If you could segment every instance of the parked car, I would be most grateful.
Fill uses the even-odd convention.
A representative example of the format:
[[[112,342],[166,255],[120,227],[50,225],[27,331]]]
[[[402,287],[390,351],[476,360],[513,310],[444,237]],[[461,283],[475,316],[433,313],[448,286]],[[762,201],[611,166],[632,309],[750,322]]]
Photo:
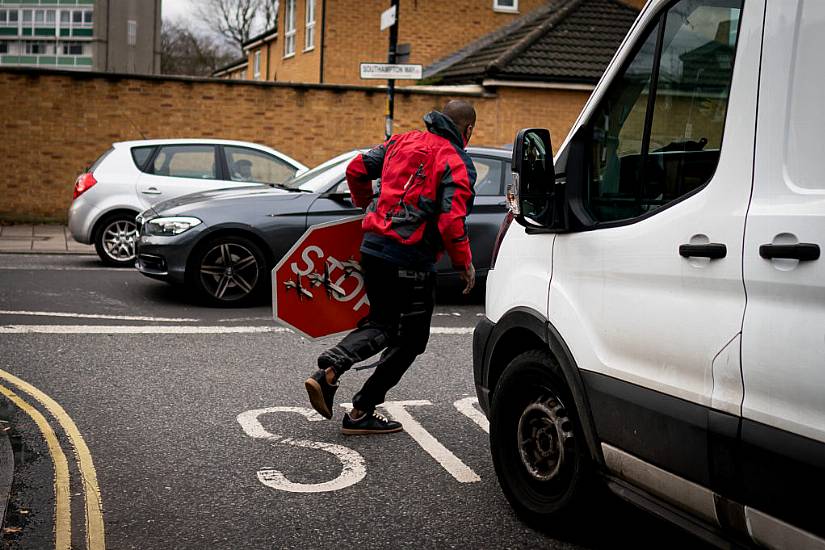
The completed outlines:
[[[70,233],[80,243],[93,244],[103,263],[114,266],[133,266],[135,261],[136,214],[160,201],[195,192],[221,188],[280,183],[306,170],[306,166],[286,155],[268,147],[248,142],[204,139],[176,139],[172,140],[149,140],[114,143],[75,183],[73,201],[68,214]]]
[[[137,268],[146,276],[192,287],[205,302],[214,305],[241,305],[250,302],[269,286],[269,271],[311,225],[360,214],[361,210],[352,204],[345,178],[346,165],[359,151],[350,151],[334,158],[284,184],[266,188],[225,189],[194,194],[164,202],[140,214]],[[472,147],[468,149],[477,171],[475,206],[467,222],[473,256],[479,277],[483,279],[489,264],[492,245],[505,212],[503,189],[512,175],[509,169],[510,152],[502,149]],[[436,267],[445,278],[456,277],[446,257]],[[233,267],[231,276],[226,275],[226,267]]]
[[[518,174],[507,193],[515,223],[504,223],[487,284],[485,316],[474,333],[474,372],[479,402],[490,419],[490,449],[500,486],[520,516],[539,528],[560,524],[577,514],[592,526],[592,488],[602,481],[618,495],[722,547],[825,548],[825,523],[820,502],[825,490],[825,263],[819,256],[825,237],[825,178],[822,167],[825,114],[822,104],[825,3],[799,0],[649,0],[553,161],[547,130],[527,129],[516,138],[512,167]]]

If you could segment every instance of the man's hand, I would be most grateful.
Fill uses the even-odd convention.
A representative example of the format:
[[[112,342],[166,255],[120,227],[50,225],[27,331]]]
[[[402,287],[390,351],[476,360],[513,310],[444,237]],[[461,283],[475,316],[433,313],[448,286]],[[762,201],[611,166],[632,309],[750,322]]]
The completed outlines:
[[[474,267],[471,262],[460,275],[461,280],[465,283],[465,287],[462,294],[468,295],[473,288],[475,284],[475,271]]]

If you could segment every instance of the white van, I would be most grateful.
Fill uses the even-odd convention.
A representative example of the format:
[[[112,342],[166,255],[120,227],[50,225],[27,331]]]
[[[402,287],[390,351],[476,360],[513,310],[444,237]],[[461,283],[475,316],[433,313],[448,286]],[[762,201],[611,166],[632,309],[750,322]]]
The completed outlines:
[[[825,548],[825,260],[819,257],[825,237],[825,8],[823,0],[651,0],[641,13],[553,162],[548,131],[524,129],[515,140],[509,220],[502,226],[487,283],[486,316],[474,333],[474,374],[480,403],[491,421],[491,448],[497,475],[506,496],[523,518],[540,527],[580,509],[599,479],[617,494],[720,545],[738,544],[785,548]]]

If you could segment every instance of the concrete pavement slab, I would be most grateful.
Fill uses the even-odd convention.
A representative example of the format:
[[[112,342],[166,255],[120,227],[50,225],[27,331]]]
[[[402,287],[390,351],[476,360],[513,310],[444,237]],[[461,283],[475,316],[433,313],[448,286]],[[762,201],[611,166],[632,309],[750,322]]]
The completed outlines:
[[[33,228],[33,234],[36,236],[54,236],[61,237],[65,238],[65,231],[64,226],[60,225],[48,225],[43,224],[39,225],[35,225]]]
[[[34,240],[31,242],[33,251],[67,252],[67,245],[65,240],[65,236],[61,235],[60,236],[48,237],[41,237],[41,239]]]
[[[13,252],[32,251],[32,240],[16,240],[6,239],[0,238],[0,253],[5,252]]]
[[[20,225],[6,226],[2,228],[2,237],[13,237],[32,236],[34,235],[33,231],[34,229],[32,225],[25,224],[27,225]]]

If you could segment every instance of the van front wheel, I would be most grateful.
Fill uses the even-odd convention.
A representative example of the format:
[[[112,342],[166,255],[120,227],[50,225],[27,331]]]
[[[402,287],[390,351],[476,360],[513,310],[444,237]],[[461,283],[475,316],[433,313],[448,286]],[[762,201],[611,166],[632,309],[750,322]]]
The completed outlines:
[[[532,350],[518,356],[507,366],[494,392],[490,418],[490,437],[492,456],[499,483],[506,497],[521,518],[536,528],[546,529],[561,518],[571,516],[591,492],[593,471],[580,423],[572,398],[556,360],[548,351]]]

